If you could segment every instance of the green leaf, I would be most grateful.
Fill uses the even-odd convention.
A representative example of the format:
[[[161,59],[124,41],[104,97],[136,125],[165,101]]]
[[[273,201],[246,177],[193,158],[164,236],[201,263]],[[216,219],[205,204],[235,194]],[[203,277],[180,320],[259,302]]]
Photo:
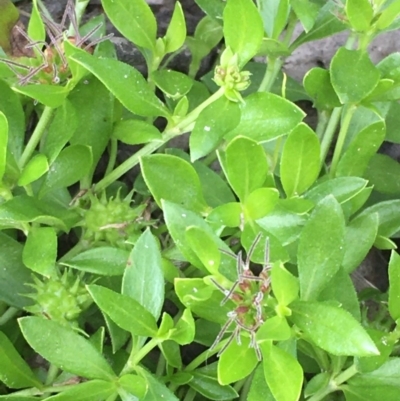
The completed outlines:
[[[7,0],[1,0],[0,3],[0,47],[6,52],[11,52],[11,42],[10,44],[11,31],[14,26],[17,22],[19,18],[19,14],[18,10],[11,1]]]
[[[136,366],[135,369],[139,375],[141,375],[147,382],[148,390],[144,398],[141,399],[141,401],[179,401],[177,397],[171,392],[165,384],[146,370],[140,366]]]
[[[0,266],[2,267],[0,270],[0,301],[4,302],[8,305],[21,309],[31,303],[24,295],[31,292],[27,284],[32,283],[32,272],[25,267],[22,261],[22,256],[23,246],[9,236],[2,232],[0,232]]]
[[[6,168],[7,147],[8,141],[8,122],[6,117],[0,110],[0,183],[2,179]]]
[[[399,388],[400,386],[400,358],[396,357],[392,357],[377,369],[370,372],[359,374],[350,379],[349,383],[356,385],[356,386],[371,387],[373,388],[381,386],[391,386]]]
[[[29,84],[31,85],[19,86],[13,86],[13,90],[18,93],[25,95],[42,104],[51,108],[57,108],[62,106],[70,92],[67,87],[50,85],[43,85]]]
[[[159,206],[161,206],[161,199],[180,204],[189,209],[201,213],[206,213],[208,207],[204,199],[200,182],[195,170],[189,163],[178,157],[164,154],[145,156],[141,160],[141,167],[143,176],[146,183]]]
[[[263,355],[263,363],[265,379],[276,401],[294,401],[299,400],[300,395],[303,382],[303,371],[301,366],[297,360],[291,355],[282,349],[269,343],[260,344]]]
[[[242,67],[254,56],[255,56],[260,46],[264,34],[263,29],[263,24],[259,13],[253,1],[249,0],[236,0],[228,2],[224,10],[223,15],[225,44],[233,50],[233,52],[239,55],[239,62]]]
[[[289,326],[285,317],[275,316],[267,319],[257,331],[256,335],[256,339],[259,345],[260,344],[267,341],[273,340],[276,341],[285,341],[291,338],[292,335],[290,326]]]
[[[179,345],[176,342],[168,340],[162,342],[159,347],[167,363],[172,367],[176,368],[179,370],[183,369],[182,368],[182,362],[181,353]]]
[[[169,117],[170,114],[165,106],[156,96],[142,75],[133,67],[125,63],[112,59],[105,59],[97,58],[88,54],[77,54],[71,57],[71,59],[82,65],[89,71],[94,74],[121,103],[130,111],[138,115],[151,117],[160,116]]]
[[[245,221],[250,220],[256,220],[261,218],[265,216],[271,212],[275,207],[279,199],[279,191],[274,188],[259,188],[251,192],[244,202],[243,206],[245,218]]]
[[[0,80],[0,92],[2,95],[0,98],[0,110],[4,115],[8,123],[8,148],[13,158],[16,160],[21,156],[25,137],[25,117],[20,98],[9,86],[6,82]],[[0,3],[0,10],[3,7]],[[2,140],[6,139],[2,135]],[[2,25],[0,22],[0,28]],[[2,123],[3,127],[4,123]]]
[[[345,232],[345,223],[343,213],[339,204],[331,194],[318,203],[305,226],[300,236],[298,250],[298,264],[300,287],[301,299],[306,300],[317,299],[320,292],[328,283],[338,270],[342,261],[344,253],[344,247],[343,240]]]
[[[351,26],[355,31],[362,32],[366,32],[370,27],[372,18],[374,17],[374,11],[371,3],[367,0],[346,0],[345,10],[346,14]]]
[[[340,101],[331,83],[329,71],[318,67],[314,67],[308,71],[304,77],[303,81],[304,87],[307,93],[313,100],[313,104],[317,109],[322,110],[330,110],[341,105]]]
[[[46,156],[42,154],[37,154],[30,159],[22,171],[18,183],[19,186],[25,186],[37,180],[45,174],[49,170],[49,166],[48,161]]]
[[[190,136],[190,145],[191,160],[194,161],[211,153],[220,143],[223,137],[237,126],[240,120],[240,109],[238,103],[232,102],[230,101],[224,96],[213,102],[202,111],[196,120],[194,128]]]
[[[113,138],[114,138],[126,144],[132,145],[143,144],[150,142],[154,140],[161,140],[162,136],[158,129],[153,125],[145,121],[139,120],[129,119],[127,120],[123,120],[115,124],[112,134]]]
[[[102,4],[107,15],[113,24],[125,37],[136,45],[148,49],[155,50],[157,27],[155,18],[147,3],[143,0],[102,0]]]
[[[270,273],[271,279],[271,284],[274,295],[280,305],[286,306],[298,298],[299,290],[299,282],[298,278],[294,276],[286,269],[282,263],[277,263],[273,265]]]
[[[52,164],[64,147],[72,137],[78,125],[78,117],[74,107],[68,99],[67,99],[62,106],[57,109],[54,119],[51,122],[48,128],[47,133],[42,140],[41,152],[46,155],[50,164]]]
[[[374,187],[376,191],[386,194],[400,194],[400,165],[397,161],[386,155],[380,154],[375,154],[370,160],[366,171],[365,176]]]
[[[297,301],[296,303],[291,304],[292,314],[291,318],[298,327],[309,339],[319,347],[334,355],[371,356],[378,355],[379,352],[374,343],[359,323],[354,319],[350,313],[340,308],[325,303]],[[346,336],[342,335],[346,332]]]
[[[104,400],[116,393],[117,389],[115,383],[110,381],[98,380],[93,380],[82,383],[80,383],[58,394],[46,398],[46,400],[55,401],[68,401],[72,400],[77,401],[93,401]]]
[[[399,388],[394,386],[389,386],[363,387],[351,385],[346,385],[341,387],[346,397],[346,401],[382,401],[382,393],[385,397],[385,401],[397,401],[399,396]]]
[[[319,4],[311,2],[308,0],[291,0],[290,4],[291,4],[294,12],[299,19],[306,33],[310,31],[314,25],[317,16],[320,8]]]
[[[63,260],[61,264],[84,272],[107,276],[120,276],[124,274],[129,256],[128,252],[122,249],[104,246],[102,247],[94,247],[96,248],[86,250],[71,258],[72,259]]]
[[[114,380],[115,376],[111,368],[104,358],[94,347],[90,342],[78,334],[70,328],[64,327],[53,321],[38,317],[23,317],[18,320],[22,332],[26,340],[33,349],[50,362],[61,369],[80,376],[91,379],[98,379],[110,381]]]
[[[238,137],[230,142],[226,149],[225,156],[225,163],[223,163],[224,172],[231,186],[242,202],[244,202],[251,192],[261,187],[265,182],[268,172],[268,165],[266,155],[263,147],[253,140],[243,137]]]
[[[289,135],[284,145],[281,158],[280,167],[280,174],[283,187],[287,196],[291,197],[300,195],[310,187],[318,177],[320,169],[320,147],[318,138],[314,132],[305,123],[300,123]]]
[[[178,321],[175,326],[175,331],[171,334],[171,339],[178,343],[180,345],[184,345],[192,343],[194,339],[195,335],[195,322],[190,309],[185,308],[182,315]]]
[[[155,84],[168,98],[174,99],[179,99],[187,94],[190,90],[193,84],[193,80],[185,74],[175,71],[168,69],[164,69],[162,70],[154,71],[151,76],[152,79]]]
[[[44,24],[41,17],[39,9],[38,10],[37,0],[33,0],[31,15],[28,26],[27,33],[30,38],[33,42],[40,42],[46,40],[46,33]]]
[[[385,8],[380,15],[377,21],[376,25],[379,30],[383,30],[389,27],[398,17],[400,13],[400,1],[396,0],[395,0],[391,2],[388,2],[388,7]]]
[[[305,113],[293,103],[279,96],[265,92],[256,92],[247,97],[245,103],[241,105],[241,119],[239,124],[235,129],[225,136],[225,140],[231,140],[235,138],[239,135],[245,136],[259,142],[265,142],[287,134],[301,122],[305,115]]]
[[[376,213],[378,214],[379,227],[378,228],[378,235],[389,238],[399,230],[400,230],[400,200],[390,200],[388,201],[380,202],[363,210],[358,217],[359,217]]]
[[[254,349],[249,347],[250,341],[248,337],[241,336],[242,345],[238,345],[236,341],[232,341],[220,357],[218,364],[218,382],[222,385],[226,385],[243,379],[250,375],[258,363],[257,357]]]
[[[160,249],[157,241],[148,228],[138,239],[130,255],[128,264],[123,277],[122,288],[122,294],[129,296],[138,302],[157,319],[160,317],[161,312],[164,301],[164,279]]]
[[[75,110],[80,111],[76,113],[77,119],[77,125],[74,133],[70,141],[71,145],[82,145],[90,147],[92,154],[93,162],[93,167],[97,164],[105,150],[110,139],[113,127],[114,105],[115,99],[105,86],[97,78],[91,77],[88,79],[80,82],[68,98]]]
[[[195,0],[195,2],[203,11],[208,16],[218,20],[222,20],[223,11],[225,7],[226,4],[222,2],[216,2],[213,0]]]
[[[377,235],[379,222],[377,214],[365,214],[367,215],[355,217],[346,228],[344,240],[344,253],[342,265],[346,273],[350,273],[356,269],[366,257],[373,245]]]
[[[154,316],[136,300],[130,297],[113,291],[107,288],[91,284],[93,285],[86,286],[93,299],[102,311],[106,314],[119,326],[135,335],[154,337],[157,332],[157,325]]]
[[[260,364],[256,369],[251,382],[251,386],[248,395],[247,401],[276,401],[269,388],[267,384],[265,379],[263,366],[264,365]]]
[[[389,312],[392,318],[396,320],[400,318],[400,257],[394,250],[392,252],[389,264],[389,290],[388,294],[389,298]]]
[[[144,398],[148,388],[147,383],[144,378],[137,375],[131,374],[126,374],[121,376],[118,381],[118,385],[128,392],[132,395],[140,399]]]
[[[384,121],[380,121],[372,124],[361,130],[352,141],[340,160],[337,169],[336,176],[363,176],[368,166],[368,164],[376,153],[383,142],[385,138],[385,134],[386,130]]]
[[[335,197],[338,202],[342,204],[352,199],[364,189],[368,183],[366,180],[358,177],[338,177],[333,179],[323,181],[319,183],[312,188],[304,195],[306,199],[313,201],[315,204],[319,202],[327,196],[331,195]]]
[[[56,189],[67,187],[77,182],[87,174],[92,166],[92,155],[91,150],[88,146],[80,145],[71,145],[61,151],[59,155],[51,165],[40,191],[41,196],[50,191]]]
[[[205,397],[209,400],[216,400],[220,401],[225,400],[230,400],[238,397],[238,393],[230,386],[223,386],[219,384],[216,377],[217,373],[216,363],[215,363],[199,368],[192,372],[192,378],[188,384],[192,388],[197,392]]]
[[[336,93],[343,104],[350,103],[358,103],[368,96],[377,85],[379,81],[380,77],[379,71],[371,61],[367,53],[360,50],[351,50],[341,47],[332,59],[330,69],[332,86],[334,87]]]
[[[28,235],[22,254],[24,264],[33,271],[47,277],[52,276],[55,272],[55,264],[57,257],[57,237],[55,229],[52,227],[32,227]]]
[[[289,4],[289,0],[261,0],[259,3],[260,12],[263,22],[264,29],[267,34],[269,38],[278,39],[283,30],[287,24],[288,19],[290,10]]]
[[[178,0],[175,4],[174,9],[171,20],[164,38],[165,48],[165,53],[171,53],[176,51],[180,49],[184,43],[186,36],[186,26],[185,19],[181,4]]]
[[[239,227],[241,223],[242,205],[238,202],[230,202],[221,205],[215,208],[207,217],[207,221],[214,226],[219,227]]]
[[[15,348],[13,344],[4,333],[0,331],[0,352],[2,356],[0,359],[0,380],[10,388],[17,389],[27,387],[34,387],[41,388],[42,384],[37,379],[26,362],[23,359]]]

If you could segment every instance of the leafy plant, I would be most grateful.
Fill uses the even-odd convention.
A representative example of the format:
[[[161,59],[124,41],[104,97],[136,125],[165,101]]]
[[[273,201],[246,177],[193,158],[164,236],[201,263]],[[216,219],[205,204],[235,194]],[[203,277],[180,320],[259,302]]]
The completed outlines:
[[[120,33],[141,51],[147,66],[146,78],[134,67],[117,60],[111,36],[106,34],[103,14],[79,26],[88,1],[69,1],[61,21],[54,21],[40,1],[34,1],[27,31],[17,23],[18,11],[10,1],[0,1],[0,94],[0,400],[124,400],[177,400],[374,401],[399,399],[400,258],[395,249],[400,225],[400,179],[398,163],[377,151],[384,141],[398,143],[399,55],[393,52],[375,66],[365,49],[376,35],[399,28],[400,1],[383,0],[316,1],[312,0],[196,0],[205,14],[192,36],[188,36],[182,7],[177,1],[165,36],[157,37],[157,21],[145,0],[101,0],[106,15]],[[284,59],[302,44],[346,30],[350,32],[346,45],[338,49],[328,69],[312,68],[300,85],[281,71]],[[390,251],[388,290],[357,293],[350,277],[373,247]],[[172,59],[187,47],[192,55],[188,75],[167,68]],[[318,125],[313,128],[302,122],[306,114],[293,102],[310,99],[318,113]],[[218,45],[222,52],[214,71],[199,77],[200,63]],[[168,146],[171,139],[189,132],[189,153]],[[141,145],[124,162],[117,162],[118,148],[123,145]],[[298,22],[304,30],[296,39],[292,34]],[[141,171],[132,178],[130,170],[139,165]],[[252,61],[256,55],[267,62]]]

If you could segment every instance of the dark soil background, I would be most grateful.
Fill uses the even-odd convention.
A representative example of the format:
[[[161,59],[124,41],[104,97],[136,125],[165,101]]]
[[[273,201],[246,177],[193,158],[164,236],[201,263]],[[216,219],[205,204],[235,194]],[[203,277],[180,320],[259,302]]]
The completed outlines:
[[[338,47],[345,43],[348,34],[344,33],[321,40],[303,45],[298,49],[287,59],[284,67],[287,74],[300,81],[308,70],[316,66],[323,66],[328,67],[331,59]],[[387,264],[388,254],[377,250],[373,249],[359,268],[352,276],[358,291],[370,287],[376,287],[382,290],[386,290],[388,284],[387,273]],[[115,33],[112,40],[116,47],[119,59],[128,63],[146,74],[146,69],[144,60],[139,51],[114,28],[111,24],[107,22],[107,31]],[[391,53],[400,50],[400,32],[396,31],[378,37],[369,48],[372,61],[377,62]],[[174,0],[148,0],[158,22],[158,36],[164,35],[172,14],[175,2]],[[180,0],[185,13],[188,35],[193,34],[198,21],[205,15],[193,0]],[[44,0],[43,2],[56,21],[61,20],[67,0]],[[187,73],[190,58],[190,52],[186,49],[171,63],[170,68]],[[90,0],[83,22],[103,12],[100,0]],[[23,0],[16,3],[21,11],[21,19],[26,25],[31,8],[31,0]],[[218,48],[213,53],[205,59],[200,72],[200,76],[212,70],[214,61],[218,55]],[[384,144],[381,151],[400,161],[400,146],[391,144]],[[310,102],[301,102],[300,106],[308,113],[307,121],[311,126],[315,120],[315,113]],[[176,146],[186,147],[185,141]],[[302,31],[298,26],[297,35]]]

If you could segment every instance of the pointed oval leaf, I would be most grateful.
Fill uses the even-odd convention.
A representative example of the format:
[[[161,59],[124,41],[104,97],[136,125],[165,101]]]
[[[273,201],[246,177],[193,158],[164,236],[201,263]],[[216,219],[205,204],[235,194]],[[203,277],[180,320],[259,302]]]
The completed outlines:
[[[57,108],[62,106],[70,92],[68,88],[63,86],[45,85],[29,84],[31,85],[19,86],[14,86],[13,89],[16,92],[25,95],[42,104],[51,108]]]
[[[86,286],[93,299],[102,311],[106,314],[119,326],[135,335],[153,337],[157,334],[157,325],[154,316],[138,302],[134,299],[122,294],[113,291],[105,287],[92,284],[93,285]]]
[[[100,275],[111,276],[118,276],[124,274],[129,255],[129,253],[122,249],[111,247],[98,247],[86,250],[71,258],[61,262],[61,264],[81,271]]]
[[[0,352],[1,356],[0,361],[0,380],[10,388],[17,389],[27,387],[34,387],[41,388],[42,384],[37,379],[26,362],[22,358],[12,343],[3,332],[0,331]]]
[[[118,383],[123,389],[127,391],[132,395],[140,399],[144,398],[148,388],[147,383],[145,379],[137,375],[131,374],[125,374],[119,378]]]
[[[186,161],[176,156],[161,154],[156,154],[145,157],[141,159],[141,167],[144,179],[159,206],[161,206],[161,199],[180,204],[185,207],[196,212],[204,213],[209,209],[204,199],[200,182],[197,174],[193,167]]]
[[[56,273],[55,268],[55,264],[57,257],[57,237],[55,229],[52,227],[33,227],[29,232],[23,251],[23,261],[25,265],[33,271],[48,277]]]
[[[278,301],[280,305],[287,306],[297,298],[299,293],[299,282],[298,278],[294,276],[286,269],[282,263],[277,263],[273,265],[270,273],[271,277],[271,284],[274,295]]]
[[[159,89],[169,98],[174,100],[179,99],[184,96],[189,92],[192,87],[193,83],[192,79],[186,75],[182,73],[168,69],[164,69],[162,70],[154,71],[151,76],[152,80]]]
[[[274,188],[264,188],[259,188],[250,193],[245,202],[243,206],[245,214],[245,216],[251,220],[256,220],[261,218],[272,212],[279,199],[279,191]]]
[[[64,327],[53,321],[38,317],[23,317],[18,320],[22,332],[26,340],[33,349],[50,362],[61,369],[80,376],[91,379],[113,380],[116,376],[105,359],[95,348],[90,342],[78,334],[70,328]]]
[[[153,50],[155,49],[157,27],[155,18],[149,6],[145,0],[102,0],[102,4],[107,15],[115,27],[128,39],[138,46]]]
[[[343,104],[350,103],[357,103],[367,97],[378,84],[380,77],[379,71],[371,61],[367,52],[360,50],[351,50],[341,47],[332,59],[330,69],[332,86],[333,86],[340,100]]]
[[[122,294],[129,296],[137,301],[153,315],[156,320],[160,317],[161,312],[164,301],[164,279],[160,249],[156,239],[148,228],[138,239],[130,255],[128,263],[123,277],[122,288]]]
[[[37,180],[45,174],[49,169],[49,164],[47,158],[44,154],[38,154],[33,156],[22,170],[21,175],[18,181],[18,186],[25,186]]]
[[[301,299],[305,300],[316,299],[321,291],[340,268],[344,253],[344,247],[343,242],[345,231],[345,223],[342,210],[335,198],[331,195],[323,199],[315,208],[304,228],[300,236],[298,250],[298,264],[300,287]]]
[[[241,339],[242,344],[238,345],[234,339],[231,343],[221,355],[218,364],[218,382],[222,385],[227,385],[231,383],[236,382],[245,378],[254,370],[258,362],[256,354],[254,349],[249,347],[250,339],[247,337],[242,336]]]
[[[165,53],[171,53],[176,51],[180,49],[184,43],[186,36],[186,24],[184,15],[181,4],[178,0],[175,4],[173,14],[164,39],[165,45]]]
[[[308,338],[318,346],[334,355],[369,356],[379,355],[379,352],[374,343],[367,333],[349,312],[329,304],[314,302],[297,301],[291,305],[292,313],[291,320],[306,334]],[[346,333],[345,337],[342,333]]]
[[[33,0],[32,10],[31,15],[28,26],[27,33],[33,42],[40,42],[46,40],[46,33],[44,24],[41,17],[39,9],[38,10],[37,0]]]
[[[265,343],[260,346],[263,354],[263,363],[265,379],[276,401],[295,401],[299,400],[300,395],[303,382],[304,373],[302,368],[298,361],[291,355],[282,349],[269,343]]]
[[[264,183],[267,177],[268,171],[268,164],[265,152],[262,146],[256,142],[248,138],[242,137],[238,137],[230,142],[226,149],[225,157],[224,172],[231,186],[242,202],[244,202],[251,192],[261,187]]]
[[[147,143],[154,140],[161,140],[162,136],[158,129],[153,125],[141,120],[127,119],[116,123],[113,130],[112,135],[114,138],[126,144],[132,145],[141,144]]]
[[[142,75],[135,68],[124,63],[113,59],[97,58],[88,54],[79,53],[70,57],[72,59],[83,66],[97,77],[108,89],[129,111],[142,116],[151,116],[149,117],[160,116],[169,117],[170,114],[164,104],[155,95]]]
[[[320,145],[317,135],[305,123],[300,123],[289,135],[284,145],[281,158],[280,169],[280,174],[283,187],[287,196],[290,197],[300,195],[310,187],[318,177],[320,169]]]
[[[370,27],[372,18],[374,17],[374,11],[372,5],[369,0],[346,0],[345,10],[346,14],[351,26],[354,30],[359,32],[363,32],[367,31]]]
[[[224,34],[226,46],[229,46],[233,51],[239,55],[240,66],[244,66],[253,56],[255,56],[261,44],[264,33],[262,20],[258,11],[252,0],[237,0],[228,2],[223,12]]]

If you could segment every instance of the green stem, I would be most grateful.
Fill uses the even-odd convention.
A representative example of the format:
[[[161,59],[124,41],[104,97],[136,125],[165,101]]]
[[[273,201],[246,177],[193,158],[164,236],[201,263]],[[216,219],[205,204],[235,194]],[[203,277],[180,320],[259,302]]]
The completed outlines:
[[[260,85],[258,89],[258,92],[269,92],[271,89],[274,82],[280,70],[283,63],[283,60],[276,58],[270,58],[272,59],[268,59],[268,62],[266,72]]]
[[[321,145],[321,167],[323,166],[326,160],[327,155],[333,140],[337,127],[339,123],[342,110],[342,107],[338,107],[333,109],[332,113],[322,138]]]
[[[4,325],[5,324],[10,320],[16,316],[20,311],[18,308],[13,307],[9,307],[0,317],[0,326]]]
[[[144,345],[137,353],[135,348],[133,348],[132,352],[129,358],[121,372],[121,375],[129,373],[146,355],[162,341],[158,338],[152,338],[149,342]]]
[[[337,387],[338,386],[339,386],[347,381],[356,374],[358,373],[355,363],[347,369],[338,375],[336,377],[334,381]]]
[[[189,389],[185,396],[183,401],[193,401],[196,395],[196,391],[192,388],[189,388]]]
[[[317,135],[320,140],[323,138],[324,134],[325,131],[329,122],[329,117],[332,114],[325,110],[321,110],[323,111],[318,112],[318,123],[315,131]]]
[[[103,190],[139,163],[141,158],[154,152],[171,139],[184,133],[189,131],[201,112],[209,105],[219,98],[224,95],[224,89],[222,87],[204,102],[195,109],[180,122],[173,127],[167,128],[163,135],[164,139],[150,142],[107,175],[95,185],[95,190],[98,192]]]
[[[84,241],[80,240],[77,244],[61,257],[58,261],[59,263],[64,261],[70,259],[81,252],[83,250],[86,248]]]
[[[330,169],[330,176],[333,178],[335,175],[345,141],[348,129],[353,115],[356,110],[356,105],[348,105],[344,110],[344,114],[341,126],[337,140]]]
[[[54,115],[56,108],[51,108],[46,106],[43,111],[38,123],[29,140],[21,156],[19,161],[19,165],[21,169],[24,167],[31,157],[40,141],[48,125],[51,121]]]
[[[50,364],[46,379],[45,384],[47,386],[51,385],[53,383],[57,376],[59,371],[58,367],[53,364]]]
[[[111,172],[114,167],[116,163],[118,147],[118,143],[117,139],[113,138],[111,138],[109,145],[109,158],[107,166],[105,173],[105,175],[107,175]]]
[[[248,394],[250,390],[251,385],[253,381],[254,371],[253,372],[245,381],[242,387],[242,389],[240,395],[239,401],[246,401],[248,398]]]

